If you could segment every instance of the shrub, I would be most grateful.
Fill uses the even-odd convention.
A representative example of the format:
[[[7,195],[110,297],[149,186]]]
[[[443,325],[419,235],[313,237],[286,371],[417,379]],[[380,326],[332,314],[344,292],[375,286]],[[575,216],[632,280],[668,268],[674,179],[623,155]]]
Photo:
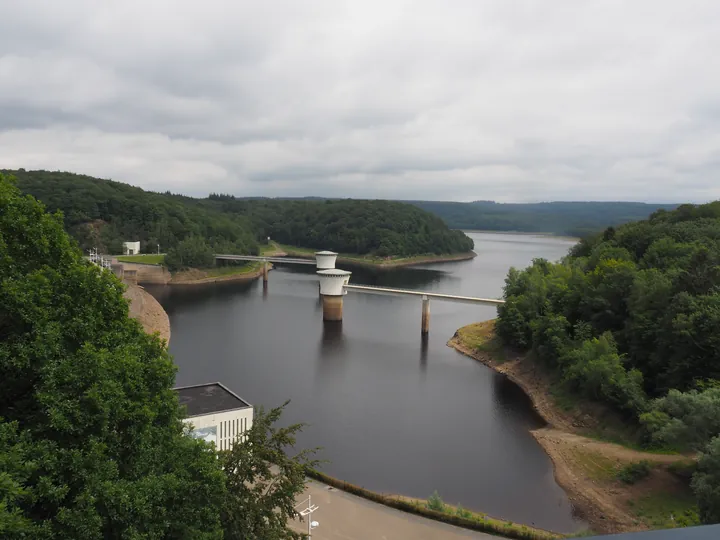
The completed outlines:
[[[707,446],[698,463],[698,469],[694,476],[691,484],[697,498],[700,511],[700,517],[703,523],[716,523],[720,522],[720,436],[713,439]]]
[[[634,484],[650,475],[651,467],[650,461],[642,460],[642,461],[631,463],[623,467],[618,471],[617,476],[620,480],[627,484]]]
[[[446,511],[445,505],[442,499],[436,490],[428,499],[427,505],[428,509],[435,511],[442,512]]]

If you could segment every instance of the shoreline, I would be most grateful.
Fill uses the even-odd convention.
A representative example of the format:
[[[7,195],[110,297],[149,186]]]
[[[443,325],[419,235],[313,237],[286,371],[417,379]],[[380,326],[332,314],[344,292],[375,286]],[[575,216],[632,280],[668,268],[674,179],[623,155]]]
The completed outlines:
[[[565,234],[561,234],[549,232],[532,232],[522,231],[502,230],[468,229],[458,229],[465,233],[469,232],[474,233],[479,233],[503,235],[518,235],[542,237],[546,237],[579,241],[582,239],[581,237],[571,236]]]
[[[388,270],[397,268],[415,266],[425,264],[429,264],[451,262],[458,262],[473,259],[479,255],[473,251],[457,254],[417,256],[411,257],[405,259],[387,260],[370,260],[364,259],[360,256],[357,257],[338,254],[336,264],[346,264],[352,266],[383,270]],[[314,254],[308,253],[306,249],[300,248],[300,251],[294,251],[291,246],[283,246],[283,253],[287,256],[308,259],[314,258]]]
[[[586,521],[593,532],[603,534],[641,531],[651,529],[632,510],[635,501],[652,494],[649,484],[645,489],[641,484],[630,486],[619,483],[614,473],[623,466],[642,460],[652,462],[654,478],[645,481],[657,484],[660,490],[677,491],[679,482],[667,469],[668,465],[686,460],[686,456],[645,452],[587,437],[582,434],[582,429],[595,420],[582,411],[574,409],[574,414],[561,411],[555,403],[549,391],[547,374],[530,362],[525,362],[524,355],[508,353],[507,361],[499,362],[494,359],[492,353],[472,348],[463,343],[460,332],[468,327],[491,322],[487,322],[461,327],[446,344],[448,346],[505,376],[520,387],[530,399],[534,411],[546,422],[547,426],[529,431],[553,463],[553,474],[557,483],[565,492],[580,517]],[[595,476],[595,467],[604,468],[601,476]]]
[[[244,273],[231,274],[223,276],[193,277],[194,272],[202,273],[203,271],[199,270],[178,272],[166,283],[170,286],[189,286],[202,285],[221,282],[242,282],[255,280],[263,275],[263,270],[261,266],[259,269]],[[180,277],[180,281],[175,281],[176,277]],[[187,276],[190,279],[183,279]]]

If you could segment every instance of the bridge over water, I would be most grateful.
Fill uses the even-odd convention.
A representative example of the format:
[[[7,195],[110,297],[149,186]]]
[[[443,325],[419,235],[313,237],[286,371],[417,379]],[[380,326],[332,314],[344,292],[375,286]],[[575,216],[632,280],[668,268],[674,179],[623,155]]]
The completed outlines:
[[[266,290],[269,277],[269,263],[297,264],[302,265],[316,265],[319,281],[319,290],[323,303],[323,318],[327,321],[341,321],[343,310],[343,298],[348,292],[379,295],[420,297],[422,301],[421,322],[421,334],[429,334],[430,310],[430,299],[453,302],[500,306],[505,300],[484,298],[393,288],[353,285],[349,284],[351,272],[335,268],[336,261],[338,254],[330,251],[315,252],[315,260],[309,259],[285,257],[220,254],[215,255],[215,260],[248,261],[258,261],[263,262],[263,285]]]

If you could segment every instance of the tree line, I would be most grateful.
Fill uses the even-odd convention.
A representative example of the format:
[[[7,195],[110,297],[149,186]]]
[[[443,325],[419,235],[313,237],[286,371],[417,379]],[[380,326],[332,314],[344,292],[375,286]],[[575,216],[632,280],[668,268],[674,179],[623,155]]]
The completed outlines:
[[[65,229],[77,240],[83,251],[96,247],[103,253],[116,254],[122,253],[122,242],[140,240],[142,252],[168,252],[167,263],[175,269],[202,264],[212,264],[212,253],[256,254],[269,237],[281,243],[302,247],[333,250],[344,253],[383,257],[457,253],[471,251],[473,242],[460,231],[450,230],[442,220],[409,204],[385,201],[333,200],[236,199],[232,196],[215,194],[203,199],[165,193],[150,192],[118,182],[62,172],[20,170],[7,172],[16,177],[18,188],[43,202],[51,211],[62,210]]]
[[[236,442],[231,451],[216,451],[214,446],[192,437],[184,421],[185,414],[173,389],[176,369],[163,340],[146,334],[138,322],[129,318],[122,285],[112,273],[86,262],[74,241],[66,234],[62,216],[48,213],[33,197],[22,196],[17,188],[0,173],[0,424],[0,535],[3,539],[72,540],[145,538],[150,539],[257,539],[303,538],[289,527],[288,520],[296,516],[295,499],[304,490],[306,469],[315,463],[310,450],[293,451],[299,425],[277,427],[283,406],[267,411],[257,410],[246,440]]]
[[[143,252],[154,253],[160,250],[164,252],[174,248],[183,240],[193,237],[199,238],[212,250],[250,254],[258,254],[257,240],[249,220],[243,216],[227,214],[196,204],[194,199],[180,195],[153,193],[122,183],[69,173],[44,171],[26,171],[22,170],[12,172],[20,189],[41,201],[52,211],[62,210],[65,228],[78,242],[83,251],[96,247],[102,252],[109,254],[122,254],[122,242],[140,240]]]
[[[535,233],[545,233],[581,237],[599,232],[610,226],[615,226],[634,221],[645,219],[658,209],[673,210],[677,205],[628,202],[557,202],[535,203],[496,203],[492,201],[477,201],[468,203],[431,201],[408,201],[413,204],[442,218],[450,228],[469,230],[512,231]]]
[[[532,352],[531,357],[553,371],[565,388],[587,398],[605,403],[640,428],[644,443],[704,452],[691,483],[698,497],[701,516],[705,522],[720,522],[720,332],[720,201],[698,206],[684,204],[673,211],[658,210],[646,220],[627,224],[581,240],[559,264],[537,259],[525,270],[510,269],[503,294],[506,302],[499,310],[496,330],[506,344]]]
[[[225,213],[248,216],[260,237],[269,237],[283,244],[321,249],[329,249],[343,253],[368,254],[380,257],[406,257],[416,255],[437,255],[467,252],[473,249],[473,241],[460,231],[450,230],[441,219],[412,205],[384,200],[340,200],[238,199],[234,197],[211,194],[209,200]]]

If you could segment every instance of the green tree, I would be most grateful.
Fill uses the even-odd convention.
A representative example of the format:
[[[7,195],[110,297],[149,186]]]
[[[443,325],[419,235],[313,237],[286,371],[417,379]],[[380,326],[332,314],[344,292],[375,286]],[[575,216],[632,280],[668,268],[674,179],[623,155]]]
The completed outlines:
[[[191,268],[207,268],[213,266],[215,262],[212,249],[202,237],[194,235],[180,242],[176,246],[169,249],[165,258],[165,263],[169,269],[173,271]]]
[[[0,175],[0,525],[3,538],[75,539],[106,538],[221,538],[220,507],[224,491],[224,478],[212,448],[186,435],[177,398],[172,390],[175,370],[164,344],[158,337],[145,334],[137,321],[130,319],[122,285],[112,274],[87,263],[63,229],[63,216],[47,214],[42,205],[29,196],[24,198],[8,179]]]
[[[636,416],[646,409],[646,399],[642,386],[642,374],[637,370],[626,371],[611,334],[607,332],[598,338],[585,341],[577,348],[569,350],[561,359],[564,369],[564,376],[563,381],[571,387],[589,398],[600,401],[605,401],[619,409]]]
[[[701,520],[705,523],[716,523],[720,522],[720,436],[712,439],[701,456],[698,465],[698,470],[694,475],[692,481],[692,487],[698,499]]]
[[[657,442],[686,450],[702,450],[712,438],[720,435],[720,387],[711,385],[702,391],[692,390],[684,393],[672,388],[666,396],[653,401],[649,411],[641,416],[641,420],[648,428]]]
[[[297,497],[304,491],[306,469],[317,464],[311,457],[315,450],[303,450],[291,457],[287,455],[287,450],[295,446],[297,433],[303,428],[302,423],[279,428],[274,426],[287,403],[281,407],[272,409],[266,413],[260,408],[256,410],[252,428],[230,450],[220,452],[220,461],[226,476],[227,492],[222,507],[222,519],[225,539],[232,540],[261,539],[265,540],[298,539],[305,537],[288,527],[287,521],[299,515],[295,508]]]

